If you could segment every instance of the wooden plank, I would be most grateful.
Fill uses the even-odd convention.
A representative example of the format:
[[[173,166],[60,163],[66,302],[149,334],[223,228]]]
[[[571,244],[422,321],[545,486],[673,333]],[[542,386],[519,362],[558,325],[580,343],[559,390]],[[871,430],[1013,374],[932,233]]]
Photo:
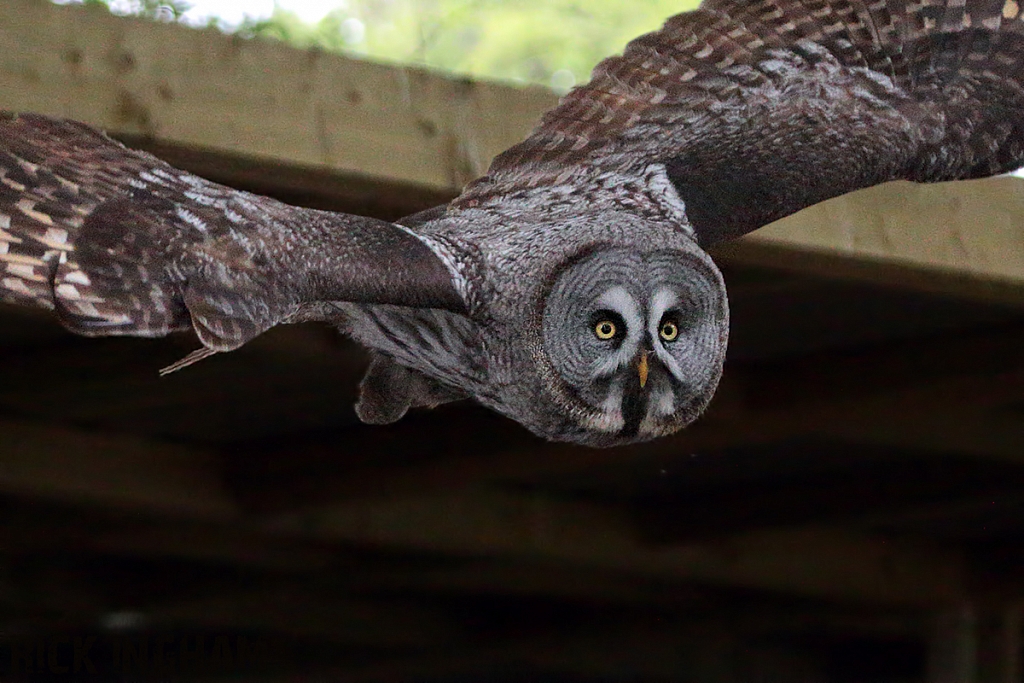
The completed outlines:
[[[789,591],[804,594],[917,604],[949,599],[962,593],[961,572],[957,556],[818,529],[794,529],[747,534],[715,542],[668,547],[647,546],[637,539],[628,519],[604,507],[468,489],[437,496],[412,496],[399,500],[358,501],[322,510],[267,519],[250,528],[300,539],[356,543],[469,556],[499,556],[554,561],[671,580],[687,580]],[[122,438],[8,422],[0,426],[5,436],[0,446],[0,491],[68,503],[97,505],[222,522],[240,519],[232,498],[224,493],[209,452]],[[115,542],[137,545],[130,537]]]
[[[783,681],[801,683],[826,680],[820,655],[812,646],[794,646],[784,635],[779,643],[778,632],[787,633],[786,626],[776,629],[772,636],[757,638],[743,632],[734,619],[728,620],[713,615],[719,605],[696,603],[675,613],[655,607],[639,613],[606,612],[577,617],[562,625],[557,619],[574,606],[564,606],[553,619],[551,614],[519,625],[511,634],[506,624],[497,634],[475,631],[456,646],[421,653],[393,652],[372,663],[356,662],[319,668],[313,663],[305,669],[319,680],[365,682],[494,680],[497,672],[514,680],[626,680],[650,683],[679,681],[682,671],[692,680],[719,683],[739,681]],[[282,683],[295,679],[284,674],[259,671],[245,679],[254,683]],[[796,632],[807,631],[807,621],[789,624]],[[777,611],[769,611],[765,617],[778,617]]]
[[[666,610],[685,609],[686,605],[708,592],[704,587],[671,580],[657,581],[648,576],[637,576],[616,570],[533,558],[505,557],[472,559],[454,558],[451,566],[433,567],[412,563],[408,566],[391,568],[377,568],[371,573],[351,572],[344,580],[360,591],[392,591],[425,593],[433,595],[456,596],[460,595],[499,598],[534,599],[544,597],[585,604],[613,606],[655,604]]]
[[[632,495],[630,504],[636,508],[637,527],[646,539],[663,544],[676,544],[721,538],[739,532],[813,524],[897,534],[909,538],[924,536],[958,518],[969,520],[987,512],[990,519],[1013,525],[1024,502],[1024,469],[1019,464],[1008,466],[923,451],[907,452],[892,448],[874,449],[865,446],[817,441],[780,447],[777,453],[764,453],[780,466],[723,481],[716,480],[702,486],[686,487],[684,475],[675,474],[676,486],[665,485],[645,496]],[[795,460],[801,465],[782,465]],[[736,466],[736,476],[745,469]],[[813,463],[816,458],[829,464]]]
[[[452,191],[483,172],[492,156],[520,139],[531,129],[539,113],[555,102],[553,94],[538,88],[519,88],[447,77],[419,68],[390,66],[316,51],[298,51],[276,41],[245,40],[218,32],[113,16],[97,8],[58,7],[41,0],[11,0],[0,5],[0,87],[2,108],[77,118],[120,134],[138,135],[178,146],[217,150],[289,165],[331,169],[336,173],[370,176]]]
[[[936,612],[928,646],[926,679],[927,683],[978,683],[977,661],[978,617],[975,606],[967,602]]]
[[[673,683],[681,680],[723,683],[738,681],[786,681],[790,683],[810,683],[825,680],[821,662],[806,650],[763,642],[756,644],[720,624],[693,625],[680,622],[667,615],[650,616],[646,618],[622,618],[615,624],[581,626],[568,633],[546,633],[494,642],[473,643],[454,652],[436,653],[414,658],[394,657],[385,662],[365,667],[319,672],[323,679],[360,683],[387,681],[433,681],[494,680],[495,671],[514,673],[514,680],[627,680],[642,683]],[[275,683],[273,678],[259,678],[252,683]]]
[[[544,559],[617,570],[636,575],[791,592],[796,594],[913,605],[935,603],[953,599],[963,591],[960,561],[956,554],[817,528],[786,529],[744,534],[712,542],[673,546],[650,546],[639,541],[625,517],[606,507],[488,491],[465,491],[452,494],[337,505],[322,510],[285,516],[273,523],[276,529],[310,533],[319,537],[464,555],[507,556]]]
[[[940,611],[935,616],[929,649],[927,683],[1019,683],[1021,679],[1021,606],[1015,602],[992,605],[980,605],[976,603],[966,603]]]
[[[1008,604],[998,604],[991,607],[984,613],[978,627],[977,659],[978,683],[1020,683],[1024,676],[1021,659],[1024,652],[1024,643],[1022,639],[1022,607],[1020,603],[1015,601]]]
[[[332,566],[345,551],[336,544],[327,544],[271,534],[245,524],[223,525],[212,522],[193,522],[178,519],[174,520],[153,520],[100,530],[80,539],[79,543],[61,549],[65,551],[72,549],[90,553],[159,560],[180,559],[200,563],[219,563],[241,569],[253,569],[301,574],[316,574]]]
[[[276,535],[240,520],[217,520],[198,509],[188,516],[178,514],[179,507],[170,512],[166,508],[139,504],[137,498],[128,512],[120,502],[94,493],[85,504],[54,487],[26,502],[5,489],[2,497],[4,514],[0,520],[0,544],[7,559],[37,556],[53,558],[104,557],[111,567],[130,558],[132,562],[151,560],[155,563],[179,561],[205,566],[232,566],[236,572],[261,571],[309,575],[326,571],[351,555],[350,548],[342,544]],[[54,559],[53,564],[75,567],[77,562]]]
[[[127,436],[113,436],[63,428],[55,426],[3,419],[0,425],[0,490],[6,493],[67,502],[86,503],[215,519],[232,519],[238,515],[238,508],[224,488],[217,474],[217,455],[209,449],[183,447]]]
[[[856,611],[833,603],[796,607],[792,603],[744,594],[730,598],[704,594],[684,604],[637,605],[635,609],[610,607],[598,609],[591,603],[560,602],[543,604],[543,618],[522,618],[524,605],[506,601],[434,601],[460,625],[464,637],[444,648],[417,652],[391,652],[377,659],[319,668],[311,661],[306,671],[324,680],[363,681],[493,680],[496,670],[520,680],[579,679],[592,680],[679,681],[681,671],[700,681],[785,681],[794,683],[825,680],[825,648],[820,641],[854,634],[909,640],[918,637],[919,625],[907,614],[880,613],[878,609]],[[261,671],[253,681],[284,681],[288,678]]]
[[[150,605],[145,612],[148,626],[167,629],[200,628],[222,632],[236,630],[269,632],[281,637],[302,637],[358,646],[396,647],[417,650],[440,647],[454,640],[453,626],[439,612],[412,600],[393,599],[343,598],[312,587],[280,582],[277,586],[227,592],[192,600],[180,600]]]
[[[1024,246],[1020,226],[1024,224],[1024,180],[1012,176],[988,179],[923,185],[906,182],[889,183],[829,200],[772,224],[740,240],[714,249],[715,256],[730,264],[779,268],[830,278],[844,278],[916,290],[1018,305],[1024,304]]]
[[[734,392],[750,412],[768,408],[794,408],[802,406],[833,405],[843,402],[854,405],[861,401],[902,394],[924,398],[931,395],[931,405],[955,405],[968,399],[972,405],[989,407],[1024,397],[1024,391],[1009,375],[1024,369],[1019,350],[1024,342],[1024,323],[1016,322],[888,341],[860,348],[831,350],[793,358],[729,365],[725,376],[735,383]],[[973,388],[970,397],[961,392]]]
[[[181,358],[199,345],[190,334],[155,340],[123,338],[80,339],[66,335],[55,343],[30,345],[4,352],[4,363],[0,370],[0,410],[43,422],[89,425],[97,430],[195,442],[246,442],[274,435],[345,427],[358,421],[352,407],[366,360],[363,353],[332,329],[317,324],[278,327],[236,352],[219,356],[162,378],[157,370]]]

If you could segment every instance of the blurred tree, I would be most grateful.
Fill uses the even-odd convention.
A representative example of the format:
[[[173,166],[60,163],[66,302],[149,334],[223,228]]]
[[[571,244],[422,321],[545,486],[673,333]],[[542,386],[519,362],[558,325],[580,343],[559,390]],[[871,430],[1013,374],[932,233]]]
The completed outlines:
[[[576,82],[586,80],[591,69],[603,57],[620,52],[628,39],[659,27],[667,16],[695,7],[698,0],[647,0],[639,4],[622,0],[347,0],[317,23],[305,23],[294,13],[278,5],[270,18],[245,21],[235,27],[213,20],[220,29],[246,36],[281,40],[298,47],[352,53],[376,59],[417,63],[469,75],[539,83],[564,92]],[[187,9],[187,0],[128,0],[136,10],[131,13],[152,18],[180,20]],[[88,3],[109,5],[116,0],[83,0]]]

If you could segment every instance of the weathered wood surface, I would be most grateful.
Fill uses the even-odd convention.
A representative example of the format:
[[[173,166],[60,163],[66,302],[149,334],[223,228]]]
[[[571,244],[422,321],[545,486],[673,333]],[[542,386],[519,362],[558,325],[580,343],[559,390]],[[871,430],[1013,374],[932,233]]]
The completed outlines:
[[[553,95],[540,89],[516,89],[501,85],[450,78],[422,69],[385,65],[317,52],[296,51],[278,42],[242,40],[219,32],[113,16],[95,8],[59,7],[42,0],[11,0],[0,5],[0,90],[3,109],[36,111],[83,120],[121,135],[141,135],[167,143],[237,154],[285,164],[327,168],[340,173],[355,173],[453,191],[483,171],[493,155],[524,137],[538,114],[554,102]]]
[[[1016,304],[1024,303],[1024,180],[1014,176],[926,185],[903,182],[891,183],[845,195],[809,208],[721,249],[720,255],[733,264],[779,267],[829,277],[842,277],[921,290]]]
[[[134,534],[93,534],[92,547],[202,559],[211,556],[203,537],[240,565],[249,563],[262,545],[261,535],[269,541],[357,543],[415,551],[443,552],[467,558],[492,556],[554,562],[654,579],[690,581],[792,592],[803,595],[904,604],[939,604],[962,597],[965,590],[959,554],[916,544],[889,543],[857,534],[811,527],[750,532],[715,541],[666,546],[644,542],[623,512],[591,504],[562,502],[535,495],[515,495],[480,489],[405,497],[399,500],[358,500],[293,514],[260,517],[245,516],[229,492],[221,487],[208,453],[125,437],[107,437],[5,421],[0,426],[6,438],[0,446],[0,495],[29,495],[42,501],[134,511],[143,518],[170,515],[191,540],[183,544],[154,521]],[[230,535],[248,536],[249,544],[227,544],[217,536],[222,525],[235,526]],[[208,523],[207,531],[198,534],[190,526],[199,520]]]

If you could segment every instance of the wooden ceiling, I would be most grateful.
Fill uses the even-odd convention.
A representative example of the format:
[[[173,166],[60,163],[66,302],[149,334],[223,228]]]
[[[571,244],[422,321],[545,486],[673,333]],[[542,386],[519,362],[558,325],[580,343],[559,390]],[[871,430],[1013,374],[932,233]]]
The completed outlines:
[[[418,412],[389,428],[358,425],[351,406],[366,357],[332,329],[310,325],[275,330],[242,349],[161,379],[156,371],[196,348],[188,335],[157,341],[73,338],[41,312],[0,307],[0,670],[6,680],[504,681],[897,682],[1019,683],[1024,519],[1024,284],[1021,182],[997,181],[920,189],[897,184],[828,204],[722,254],[735,322],[725,380],[706,417],[683,434],[642,446],[601,451],[546,443],[471,403]],[[441,202],[492,153],[517,137],[548,95],[357,62],[27,0],[1,5],[0,108],[30,109],[91,120],[211,178],[301,203],[389,217]],[[313,62],[318,81],[295,93],[286,73]],[[315,147],[317,102],[333,98],[339,110],[318,111],[330,124]],[[377,107],[354,118],[348,106]]]

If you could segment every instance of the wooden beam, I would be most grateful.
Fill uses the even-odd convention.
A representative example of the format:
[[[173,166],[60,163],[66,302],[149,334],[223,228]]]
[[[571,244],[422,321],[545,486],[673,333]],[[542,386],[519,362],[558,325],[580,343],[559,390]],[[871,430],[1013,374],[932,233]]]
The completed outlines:
[[[154,445],[149,441],[138,439],[118,439],[107,436],[98,441],[104,444],[114,443],[118,449],[132,456],[127,467],[120,468],[102,460],[93,464],[87,452],[82,454],[82,446],[98,437],[67,430],[54,434],[40,426],[24,434],[47,433],[35,448],[29,435],[10,443],[19,443],[25,453],[32,453],[33,471],[16,476],[9,474],[25,464],[15,456],[0,462],[0,468],[6,468],[8,475],[0,484],[15,493],[39,495],[52,500],[97,502],[105,505],[155,507],[164,510],[177,510],[191,515],[202,514],[203,506],[222,509],[233,509],[234,504],[230,496],[215,491],[220,484],[219,469],[211,452],[179,449],[175,451],[195,471],[187,476],[210,480],[204,497],[203,486],[176,486],[162,481],[164,467],[158,456],[155,467],[151,467]],[[897,440],[906,432],[899,425],[917,425],[925,432],[912,437],[918,439],[927,436],[932,439],[928,444],[933,449],[953,450],[952,456],[970,452],[970,446],[979,435],[983,435],[989,424],[984,418],[965,434],[963,426],[972,424],[973,414],[959,415],[952,414],[936,419],[922,427],[918,419],[897,421],[896,429],[879,420],[892,416],[895,404],[885,393],[867,413],[869,420],[853,410],[871,401],[847,384],[842,378],[848,369],[837,365],[834,376],[818,376],[829,385],[828,391],[852,395],[847,409],[860,418],[846,419],[835,407],[822,411],[821,405],[814,405],[794,418],[769,412],[760,419],[741,419],[732,425],[714,424],[710,431],[697,432],[706,444],[714,444],[716,438],[719,446],[765,435],[774,438],[794,433],[795,425],[823,432],[849,432],[848,437],[866,441],[876,439],[881,442]],[[478,425],[479,433],[464,429],[453,433],[465,441],[461,447],[451,441],[449,422],[424,416],[410,423],[411,431],[399,426],[391,430],[365,427],[367,454],[357,455],[357,440],[344,441],[343,453],[335,447],[326,447],[322,463],[324,467],[322,476],[310,477],[305,481],[321,481],[326,473],[333,470],[336,476],[349,482],[352,472],[342,469],[343,458],[358,460],[361,464],[353,471],[368,470],[376,472],[381,468],[381,460],[400,456],[428,461],[426,465],[413,467],[422,475],[437,464],[429,459],[432,452],[418,455],[414,444],[428,443],[435,449],[464,451],[466,460],[476,467],[455,472],[462,479],[451,479],[452,473],[444,467],[453,465],[450,461],[433,472],[444,476],[436,479],[417,475],[405,489],[378,489],[377,497],[386,499],[400,493],[406,497],[429,488],[432,482],[439,490],[456,495],[457,490],[469,487],[475,481],[486,480],[505,472],[522,473],[521,467],[522,463],[506,454],[500,460],[488,461],[486,456],[477,454],[474,444],[484,436],[492,437],[502,433],[500,419],[484,414],[497,425],[489,426],[485,423]],[[257,539],[253,532],[225,529],[220,537],[215,529],[201,535],[194,541],[183,531],[140,528],[134,535],[130,532],[94,536],[93,544],[96,548],[127,549],[145,554],[156,555],[220,558],[228,561],[271,564],[288,553],[274,551],[272,542],[265,550],[258,543],[249,554],[241,551],[245,543],[224,543],[223,535]],[[976,366],[998,360],[996,351],[1000,347],[990,340],[984,344],[974,340],[973,352],[964,354],[973,359],[965,365],[963,359],[944,366],[939,355],[922,366],[919,358],[919,371],[941,366],[944,371],[953,372],[953,379],[927,374],[933,384],[911,390],[915,400],[926,402],[921,414],[935,417],[927,400],[943,399],[943,392],[935,389],[934,382],[962,381],[964,377],[984,390],[986,382],[976,383],[969,371],[988,371],[987,367]],[[996,432],[985,454],[996,452],[1008,458],[1019,459],[1021,431],[1014,421],[1007,421],[1009,431]],[[693,542],[708,538],[711,533],[740,530],[749,526],[721,527],[721,515],[715,517],[719,523],[713,530],[701,523],[690,513],[678,515],[689,519],[686,537],[672,536],[674,542]],[[794,494],[794,502],[786,508],[792,512],[795,504],[806,512],[794,518],[773,517],[762,519],[762,526],[793,524],[821,512],[816,502]],[[76,453],[76,466],[92,473],[92,477],[79,475],[76,470],[69,471],[64,461],[53,457],[63,451]],[[956,389],[945,392],[973,401],[984,402],[970,386],[955,384]],[[604,453],[569,449],[567,453],[580,455],[576,466],[595,465],[593,455]],[[803,372],[785,372],[786,380],[799,384],[802,377],[815,377],[812,366],[802,366]],[[795,396],[777,395],[781,403],[803,404],[803,395],[798,392]],[[562,447],[538,443],[538,449],[552,449],[547,455],[557,460]],[[1002,378],[1011,392],[1018,391],[1022,383],[1019,378]],[[508,444],[522,430],[507,424],[509,433],[499,440]],[[273,460],[284,465],[293,460],[278,449]],[[304,497],[309,492],[300,488],[287,496],[293,507],[296,497]],[[830,495],[825,498],[828,505],[847,505],[840,497]],[[391,447],[379,441],[376,434],[387,434],[393,442]],[[944,442],[956,433],[961,433],[965,443]],[[437,438],[428,438],[423,425],[433,425]],[[393,466],[377,476],[392,478],[396,472]],[[1016,349],[1011,338],[997,338],[1009,348]],[[244,448],[239,455],[240,460],[251,458],[253,454]],[[12,435],[25,426],[15,424],[6,430]],[[279,475],[268,478],[279,484],[288,480]],[[107,480],[111,474],[122,486],[111,486]],[[904,506],[910,503],[900,498],[894,505]],[[555,468],[565,468],[567,463],[556,461]],[[102,453],[110,453],[110,445],[104,445]],[[965,350],[969,346],[958,346],[950,351]],[[355,485],[366,489],[365,482],[356,481]],[[854,357],[849,368],[855,367],[858,359]],[[908,416],[905,404],[900,417]],[[620,462],[623,454],[611,454]],[[745,515],[741,515],[743,524],[749,523]],[[305,498],[306,503],[314,502],[316,498]],[[776,508],[764,501],[764,508]],[[366,543],[367,539],[356,539],[357,543]],[[668,539],[662,528],[662,541]],[[100,544],[101,539],[109,543],[105,547]],[[472,420],[460,424],[474,425]],[[734,506],[726,506],[736,514]],[[872,424],[878,433],[871,433]],[[913,379],[909,373],[904,381]],[[1011,431],[1014,439],[1006,437]]]
[[[209,519],[233,519],[239,514],[239,510],[218,479],[216,454],[211,450],[181,447],[128,436],[113,436],[61,428],[53,425],[8,420],[0,420],[0,490],[6,493],[67,502],[100,504],[114,507],[155,511],[171,515],[197,516]]]
[[[254,631],[274,634],[279,637],[302,637],[359,646],[398,647],[417,650],[430,649],[451,643],[458,634],[441,612],[410,599],[393,599],[345,598],[325,593],[314,586],[301,586],[289,582],[257,589],[228,592],[192,600],[181,600],[148,606],[144,611],[147,627],[170,629],[208,629],[216,631]]]
[[[484,171],[492,156],[525,137],[540,113],[555,103],[555,95],[541,88],[518,88],[443,76],[422,68],[390,66],[317,51],[299,51],[276,41],[246,40],[219,32],[113,16],[98,8],[60,7],[36,0],[11,0],[0,5],[0,92],[4,93],[0,107],[80,119],[119,134],[140,136],[175,147],[214,150],[289,166],[326,169],[338,174],[377,178],[451,192]]]
[[[463,553],[444,560],[433,551],[410,551],[392,546],[380,552],[368,548],[364,538],[352,541],[315,534],[289,532],[249,520],[227,522],[164,516],[140,509],[125,517],[124,511],[40,502],[19,506],[6,499],[0,537],[5,557],[15,562],[24,557],[68,558],[61,564],[74,568],[84,558],[102,558],[103,565],[116,574],[125,563],[132,568],[148,561],[155,570],[168,562],[178,566],[278,581],[277,587],[318,585],[317,590],[369,595],[383,593],[449,599],[470,596],[493,599],[550,600],[633,608],[651,604],[670,611],[699,600],[730,599],[684,578],[653,575],[612,566],[566,562],[559,557],[505,555],[468,557]],[[197,605],[218,590],[197,579],[188,593],[174,600],[196,606],[195,614],[205,611]],[[247,610],[256,610],[253,590],[239,595]],[[150,611],[150,603],[121,604],[121,609]],[[227,610],[230,600],[220,595],[218,609]],[[165,617],[182,616],[192,608],[179,612],[167,611]],[[26,586],[14,583],[11,590],[25,593]],[[236,626],[242,627],[243,618],[238,615]]]
[[[221,355],[165,377],[159,377],[158,369],[181,358],[199,345],[188,335],[156,340],[121,338],[83,339],[65,335],[55,342],[7,350],[0,378],[0,410],[41,421],[86,425],[108,432],[126,432],[182,441],[216,443],[249,441],[276,435],[345,427],[357,422],[353,407],[357,387],[366,363],[363,351],[326,326],[302,325],[276,328],[234,353]]]
[[[959,562],[955,555],[828,529],[787,529],[745,533],[725,539],[672,546],[651,546],[638,539],[627,516],[601,506],[470,490],[396,500],[356,501],[327,509],[244,523],[230,498],[222,491],[208,453],[125,438],[119,439],[7,422],[1,426],[6,437],[0,447],[0,490],[73,504],[85,503],[155,514],[190,517],[208,521],[213,526],[195,535],[169,530],[150,536],[146,526],[92,534],[82,549],[249,564],[255,567],[294,569],[294,564],[277,560],[291,542],[310,563],[329,561],[315,543],[368,545],[473,557],[497,557],[580,566],[641,577],[750,587],[811,595],[910,604],[932,603],[954,598],[963,591]],[[234,533],[236,542],[225,542],[223,536]],[[254,546],[245,552],[243,539]]]
[[[392,657],[380,664],[319,673],[326,679],[366,683],[384,681],[454,680],[491,680],[496,671],[512,673],[519,680],[628,680],[640,683],[671,683],[681,680],[696,680],[714,682],[765,680],[799,683],[824,680],[820,666],[811,653],[793,647],[747,642],[719,626],[690,627],[662,620],[626,619],[601,631],[580,627],[573,632],[545,635],[461,648],[456,652],[415,657]],[[275,683],[273,678],[265,678],[253,683]],[[680,679],[682,671],[688,678]]]
[[[648,546],[637,539],[626,517],[601,506],[510,495],[492,491],[466,491],[449,495],[345,505],[279,518],[272,528],[335,539],[464,555],[532,557],[617,570],[637,575],[792,592],[797,594],[907,604],[926,604],[953,598],[963,590],[959,560],[954,554],[813,528],[777,530],[745,534],[714,542],[667,547]]]
[[[931,397],[930,405],[958,405],[963,402],[978,406],[992,407],[1024,397],[1024,390],[1012,375],[1024,368],[1019,350],[1024,341],[1024,322],[1016,322],[888,341],[856,349],[829,350],[801,357],[742,364],[730,364],[725,375],[734,381],[738,400],[748,410],[797,408],[820,405],[854,404],[888,397],[898,399]],[[974,388],[966,395],[960,391]]]
[[[973,603],[965,603],[936,613],[929,652],[927,683],[1018,683],[1021,679],[1021,607],[1018,603],[983,607]]]
[[[485,627],[474,633],[463,643],[440,652],[390,653],[377,662],[317,669],[314,674],[325,680],[363,681],[490,680],[497,671],[523,679],[578,678],[605,680],[620,675],[636,681],[678,681],[683,671],[699,680],[717,682],[759,680],[803,682],[825,680],[823,653],[813,640],[834,635],[838,638],[852,633],[911,638],[918,634],[907,627],[907,617],[894,629],[888,622],[893,620],[875,612],[869,617],[851,617],[834,604],[821,610],[782,608],[749,598],[739,610],[711,599],[669,609],[656,604],[641,610],[604,610],[597,614],[583,606],[584,619],[573,618],[574,605],[550,609],[547,619],[523,620],[511,631],[502,628],[495,637]],[[251,680],[269,683],[288,679],[270,674]],[[811,642],[804,644],[792,642],[805,633]],[[487,623],[487,616],[479,615],[473,621]],[[557,618],[568,616],[563,624]]]
[[[715,255],[728,264],[778,268],[825,277],[852,279],[916,290],[1021,305],[1024,301],[1024,248],[1019,239],[1019,227],[1024,221],[1024,179],[1009,177],[924,185],[901,181],[863,190],[818,204],[764,228],[740,240],[715,249]]]
[[[1015,520],[1024,501],[1021,464],[980,463],[975,460],[922,450],[907,453],[897,449],[814,441],[780,447],[777,452],[764,455],[783,466],[701,486],[686,487],[685,477],[678,473],[670,480],[678,486],[664,485],[644,496],[634,495],[630,503],[635,512],[638,532],[653,543],[676,544],[721,538],[735,533],[808,524],[827,525],[839,528],[891,532],[907,537],[928,536],[929,520],[940,530],[945,522],[987,512],[991,520]],[[827,463],[817,471],[805,467],[816,459]],[[785,466],[782,462],[799,462],[803,467]]]
[[[0,544],[9,556],[38,554],[51,555],[106,557],[111,567],[124,560],[184,561],[198,565],[232,567],[236,570],[314,575],[345,562],[352,554],[346,545],[277,535],[243,522],[228,523],[209,520],[161,515],[160,511],[135,509],[126,515],[125,510],[69,505],[55,505],[48,501],[28,506],[15,506],[9,497],[5,497],[4,515],[0,527]]]
[[[1022,655],[1024,655],[1024,640],[1022,640],[1022,621],[1024,621],[1024,607],[1018,603],[1003,603],[985,612],[979,624],[977,653],[978,661],[978,683],[1019,683],[1024,677],[1024,668],[1022,668]]]
[[[929,642],[926,678],[927,683],[978,683],[977,674],[977,614],[974,606],[968,603],[963,603],[958,605],[936,612],[931,637]]]
[[[123,509],[55,503],[49,500],[25,502],[6,496],[2,500],[4,513],[0,520],[0,546],[6,559],[40,555],[68,557],[67,566],[74,566],[76,557],[102,558],[111,569],[126,561],[176,562],[189,566],[221,567],[236,572],[290,579],[301,583],[329,581],[335,589],[363,593],[383,592],[455,597],[461,595],[532,598],[551,598],[595,604],[632,605],[655,603],[664,606],[685,604],[706,592],[671,580],[659,581],[598,567],[567,566],[556,561],[512,558],[453,558],[448,562],[432,554],[376,552],[362,544],[278,532],[252,520],[221,521],[161,515],[160,511],[136,510],[126,516]]]
[[[1024,463],[1024,424],[1014,415],[997,410],[987,412],[980,409],[972,412],[971,406],[938,408],[926,413],[915,413],[905,421],[895,419],[901,406],[893,404],[888,416],[868,413],[852,414],[846,419],[819,426],[814,431],[819,435],[869,447],[887,447],[915,452],[930,450],[934,457],[971,457],[1001,461],[1016,464]],[[1017,376],[1015,381],[1024,381],[1024,376]]]
[[[603,507],[505,495],[495,491],[463,491],[435,497],[413,497],[397,501],[358,502],[330,509],[267,521],[266,531],[304,538],[442,552],[466,556],[512,556],[560,561],[667,579],[743,585],[817,595],[835,595],[896,602],[928,602],[960,593],[960,569],[955,557],[816,530],[772,531],[706,544],[666,548],[648,547],[636,540],[627,519]],[[237,508],[222,489],[208,453],[125,438],[120,439],[8,422],[1,426],[6,437],[0,445],[0,488],[8,492],[64,502],[97,504],[225,521],[239,518]]]
[[[649,576],[640,576],[614,569],[563,563],[556,560],[502,556],[469,559],[462,557],[453,558],[452,566],[429,567],[414,563],[410,566],[376,569],[372,572],[346,576],[345,582],[362,591],[390,591],[411,592],[440,596],[468,596],[498,598],[532,599],[545,598],[592,605],[642,605],[653,604],[668,610],[681,609],[708,592],[704,587],[669,579],[658,581]]]
[[[435,496],[412,496],[399,500],[356,501],[322,510],[267,519],[253,526],[267,533],[332,543],[352,543],[472,557],[513,557],[565,563],[673,581],[694,581],[793,592],[801,594],[909,604],[932,603],[957,596],[963,591],[959,561],[955,555],[821,529],[793,529],[744,534],[724,540],[670,547],[648,546],[637,539],[628,517],[601,506],[511,495],[495,491],[463,490]],[[1,426],[6,437],[0,445],[0,491],[75,504],[82,503],[221,522],[239,521],[239,511],[224,490],[207,451],[8,422]]]

